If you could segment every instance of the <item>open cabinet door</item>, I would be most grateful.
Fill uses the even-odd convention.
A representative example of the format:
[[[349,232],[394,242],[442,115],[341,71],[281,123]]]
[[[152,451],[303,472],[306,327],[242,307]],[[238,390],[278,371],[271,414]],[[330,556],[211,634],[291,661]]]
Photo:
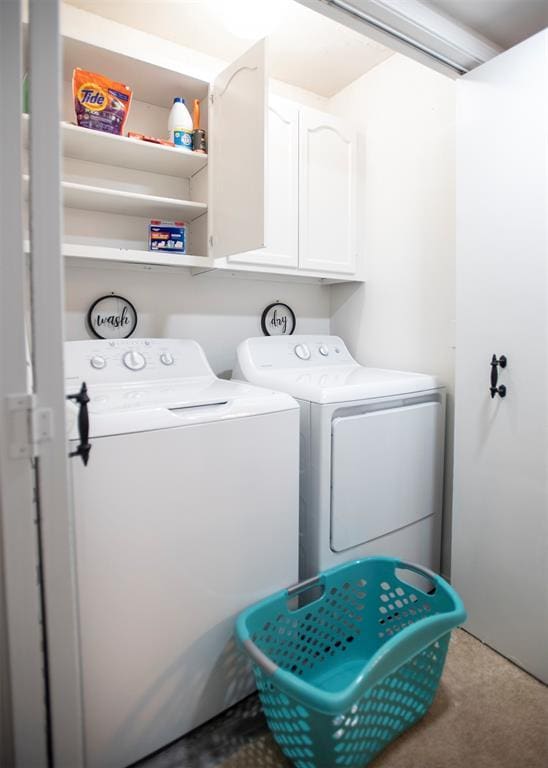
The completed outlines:
[[[266,41],[262,40],[233,63],[216,78],[211,90],[209,169],[210,208],[209,212],[210,252],[214,259],[265,247],[265,160],[267,92]]]
[[[548,83],[548,31],[544,31],[470,72],[458,84],[457,119],[457,320],[454,505],[451,577],[470,615],[466,628],[478,638],[548,684],[548,355],[548,189],[547,185]]]

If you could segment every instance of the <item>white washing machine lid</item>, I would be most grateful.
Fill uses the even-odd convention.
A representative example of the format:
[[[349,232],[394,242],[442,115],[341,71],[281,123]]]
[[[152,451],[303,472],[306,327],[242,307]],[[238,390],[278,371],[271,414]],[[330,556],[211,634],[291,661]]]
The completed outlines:
[[[322,404],[366,400],[435,390],[442,386],[435,376],[416,373],[365,367],[358,364],[350,354],[343,341],[337,336],[323,336],[299,335],[290,337],[250,338],[238,346],[235,376],[254,384],[287,393],[299,399]],[[310,357],[300,358],[296,352],[301,352],[304,347]]]
[[[219,379],[212,371],[200,346],[192,340],[145,339],[121,339],[114,342],[101,340],[65,342],[66,394],[77,392],[82,382],[86,382],[90,400],[88,406],[91,438],[176,427],[278,412],[298,408],[297,404],[288,394],[268,390],[245,383]],[[78,439],[77,419],[78,409],[73,403],[67,402],[67,426],[69,438]],[[123,361],[128,352],[132,352],[131,365],[144,362],[141,368],[131,369]],[[161,355],[169,354],[169,364],[161,363]]]

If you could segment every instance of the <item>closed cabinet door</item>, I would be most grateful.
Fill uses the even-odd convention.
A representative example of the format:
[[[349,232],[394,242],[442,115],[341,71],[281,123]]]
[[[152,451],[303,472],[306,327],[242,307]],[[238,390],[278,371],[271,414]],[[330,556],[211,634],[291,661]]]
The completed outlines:
[[[267,111],[265,189],[265,248],[260,250],[236,254],[229,258],[230,262],[248,263],[269,266],[298,267],[298,105],[274,95],[269,95]]]
[[[355,273],[357,260],[356,205],[356,134],[339,119],[315,110],[303,108],[300,113],[299,208],[300,222],[299,265],[301,269],[348,274]]]

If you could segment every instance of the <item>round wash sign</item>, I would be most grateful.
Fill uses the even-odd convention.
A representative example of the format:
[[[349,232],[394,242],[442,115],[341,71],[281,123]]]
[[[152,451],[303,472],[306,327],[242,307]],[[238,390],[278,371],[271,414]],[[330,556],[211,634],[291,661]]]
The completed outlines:
[[[91,305],[87,317],[89,328],[96,337],[102,339],[117,339],[130,337],[135,331],[137,324],[137,313],[135,308],[129,300],[117,294],[109,294],[98,299]]]

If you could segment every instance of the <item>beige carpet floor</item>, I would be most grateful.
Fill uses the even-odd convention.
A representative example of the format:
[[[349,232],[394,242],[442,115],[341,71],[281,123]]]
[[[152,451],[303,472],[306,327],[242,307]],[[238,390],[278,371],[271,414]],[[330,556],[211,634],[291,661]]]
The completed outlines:
[[[432,708],[425,718],[380,755],[368,768],[548,768],[548,688],[462,630],[453,633],[441,685]],[[289,764],[284,758],[267,731],[258,709],[256,698],[252,698],[139,765],[146,768],[289,768]],[[228,735],[225,742],[222,731]]]

